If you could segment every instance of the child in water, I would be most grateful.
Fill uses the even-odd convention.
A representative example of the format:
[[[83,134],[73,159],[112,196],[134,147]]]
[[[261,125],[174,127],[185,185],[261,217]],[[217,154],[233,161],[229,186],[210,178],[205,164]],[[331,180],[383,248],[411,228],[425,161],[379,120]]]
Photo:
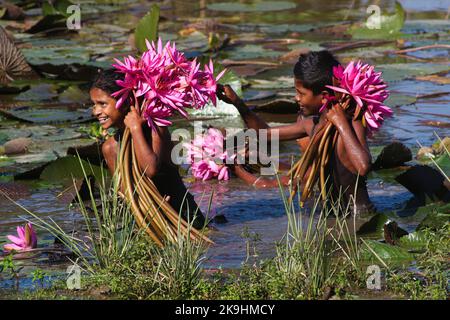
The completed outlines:
[[[248,128],[257,130],[262,129],[267,129],[269,141],[273,131],[278,131],[279,141],[300,139],[313,136],[317,129],[330,121],[340,133],[327,169],[331,190],[331,196],[334,202],[338,199],[341,191],[345,203],[350,202],[350,196],[354,196],[357,212],[369,212],[374,210],[367,191],[365,177],[370,170],[371,164],[371,156],[366,139],[366,129],[363,125],[361,118],[352,120],[337,103],[320,114],[320,109],[334,93],[325,85],[333,85],[333,67],[340,64],[329,51],[318,51],[301,55],[293,70],[296,93],[295,99],[299,107],[299,114],[295,123],[276,127],[271,127],[262,119],[249,109],[240,97],[227,85],[218,87],[218,97],[222,100],[233,105],[237,108]],[[277,180],[261,177],[257,178],[239,165],[235,165],[234,170],[235,174],[245,181],[258,187],[274,187],[279,185]],[[290,177],[284,176],[280,179],[285,186],[290,183]]]
[[[123,75],[111,69],[100,72],[94,81],[90,90],[90,97],[93,103],[93,114],[98,120],[103,129],[116,128],[118,133],[106,139],[102,146],[102,153],[112,175],[115,171],[120,139],[126,127],[129,128],[134,144],[138,164],[145,175],[151,178],[161,195],[167,199],[169,203],[176,212],[180,212],[185,220],[192,222],[195,228],[200,229],[205,226],[205,219],[198,207],[193,197],[187,190],[178,171],[178,167],[171,161],[171,153],[173,146],[168,128],[156,126],[156,130],[151,129],[133,106],[123,106],[119,109],[115,108],[117,100],[110,95],[121,89],[116,83],[116,80],[123,80]]]

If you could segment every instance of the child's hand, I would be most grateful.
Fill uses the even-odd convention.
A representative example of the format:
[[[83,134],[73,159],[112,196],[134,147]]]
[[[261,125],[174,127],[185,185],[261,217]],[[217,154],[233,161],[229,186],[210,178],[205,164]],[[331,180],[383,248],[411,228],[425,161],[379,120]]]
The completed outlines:
[[[129,131],[134,131],[138,129],[141,129],[143,125],[146,121],[139,115],[135,107],[131,106],[130,110],[127,114],[124,119],[124,124],[131,130]]]
[[[332,106],[327,112],[326,116],[329,121],[337,128],[341,127],[340,126],[348,121],[347,116],[343,108],[338,104],[333,104]]]
[[[241,100],[240,98],[235,92],[229,85],[225,85],[217,84],[217,89],[216,93],[218,98],[226,103],[235,105],[239,103]]]

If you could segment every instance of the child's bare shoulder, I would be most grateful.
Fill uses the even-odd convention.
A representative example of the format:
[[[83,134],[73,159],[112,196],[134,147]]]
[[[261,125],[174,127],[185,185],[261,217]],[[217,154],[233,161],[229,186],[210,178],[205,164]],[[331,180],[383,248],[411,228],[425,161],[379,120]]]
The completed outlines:
[[[117,143],[113,137],[108,137],[103,143],[101,149],[102,147],[102,152],[104,155],[108,155],[114,153],[117,145]]]
[[[317,124],[317,120],[319,120],[315,117],[305,117],[301,115],[300,114],[297,118],[296,124],[302,127],[309,137],[310,136],[311,136],[314,126]]]

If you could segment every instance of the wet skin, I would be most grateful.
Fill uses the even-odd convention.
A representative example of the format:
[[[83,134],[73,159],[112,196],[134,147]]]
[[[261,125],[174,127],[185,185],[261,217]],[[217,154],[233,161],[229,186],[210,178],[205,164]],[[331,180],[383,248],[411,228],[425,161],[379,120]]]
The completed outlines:
[[[156,127],[156,130],[151,130],[145,121],[133,106],[129,111],[123,111],[115,108],[116,100],[110,96],[107,92],[97,88],[92,88],[89,93],[94,104],[93,109],[93,114],[99,121],[102,127],[106,129],[113,127],[123,131],[125,128],[129,128],[132,138],[138,164],[141,170],[147,177],[151,178],[161,193],[169,202],[177,212],[187,191],[179,174],[177,166],[172,163],[171,156],[173,145],[170,134],[167,127]],[[102,144],[102,152],[111,174],[115,174],[116,162],[119,149],[119,144],[114,137],[110,137]],[[189,205],[196,207],[196,203],[188,196]]]
[[[300,80],[295,79],[295,84],[296,94],[295,98],[299,107],[299,115],[296,122],[292,124],[274,127],[269,127],[266,122],[248,108],[239,96],[227,85],[218,87],[218,95],[219,99],[236,106],[248,128],[268,130],[268,139],[271,139],[273,131],[277,129],[280,141],[300,139],[311,137],[314,126],[314,121],[316,121],[318,126],[323,126],[330,120],[340,133],[336,148],[337,156],[341,162],[350,172],[364,176],[370,171],[371,156],[366,139],[366,130],[362,124],[361,120],[356,120],[348,119],[343,110],[340,106],[335,105],[320,114],[319,110],[329,97],[329,93],[325,91],[315,95],[312,90],[305,88]],[[256,187],[277,187],[279,181],[265,178],[258,179],[253,175],[244,170],[241,166],[237,165],[234,168],[235,174],[250,184],[255,184]],[[289,177],[282,177],[281,181],[285,184],[289,183]]]

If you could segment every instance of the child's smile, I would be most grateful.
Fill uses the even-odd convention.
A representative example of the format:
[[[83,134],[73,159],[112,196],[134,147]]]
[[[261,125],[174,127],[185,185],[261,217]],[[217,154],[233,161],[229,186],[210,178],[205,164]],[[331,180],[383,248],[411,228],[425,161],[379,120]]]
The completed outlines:
[[[305,88],[302,83],[299,79],[295,79],[295,84],[296,94],[295,99],[299,107],[301,114],[308,116],[312,115],[319,114],[319,110],[322,105],[322,98],[323,98],[322,94],[314,95],[312,90]]]
[[[90,91],[91,100],[92,100],[94,104],[92,113],[98,120],[101,126],[105,129],[112,127],[122,127],[123,125],[124,114],[120,110],[116,109],[116,100],[104,91],[98,88],[92,88]]]

